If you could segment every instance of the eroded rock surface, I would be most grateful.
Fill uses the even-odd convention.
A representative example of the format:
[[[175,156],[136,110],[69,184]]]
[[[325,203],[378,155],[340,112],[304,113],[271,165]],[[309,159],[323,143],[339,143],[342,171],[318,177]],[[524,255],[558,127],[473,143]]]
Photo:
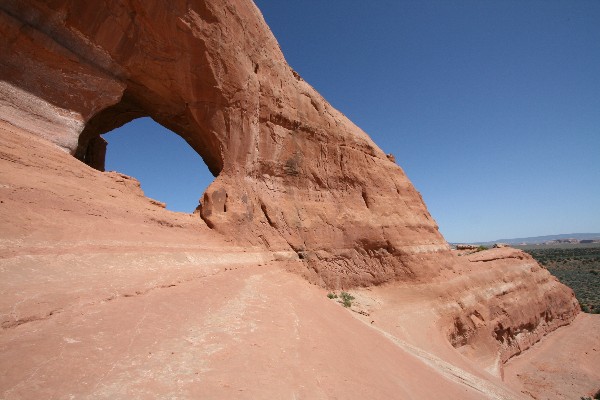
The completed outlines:
[[[398,165],[378,148],[367,135],[336,110],[287,65],[275,39],[252,1],[172,1],[169,6],[123,0],[101,2],[43,1],[10,1],[2,3],[1,80],[2,104],[0,118],[51,141],[96,167],[103,168],[97,136],[145,114],[183,137],[200,154],[217,178],[204,195],[201,214],[208,225],[221,232],[276,251],[292,250],[307,263],[313,280],[332,286],[349,286],[381,283],[393,279],[411,280],[430,277],[452,264],[447,245],[419,195]]]

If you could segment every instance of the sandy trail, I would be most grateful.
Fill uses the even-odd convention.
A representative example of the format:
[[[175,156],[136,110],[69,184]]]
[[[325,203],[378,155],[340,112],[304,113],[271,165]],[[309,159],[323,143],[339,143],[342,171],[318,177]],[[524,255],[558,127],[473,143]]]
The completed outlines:
[[[347,310],[326,298],[324,290],[309,285],[301,278],[273,265],[266,267],[246,265],[217,272],[154,290],[76,306],[45,319],[2,330],[0,337],[0,369],[6,372],[0,376],[0,397],[7,399],[44,398],[200,398],[295,399],[367,398],[388,399],[448,396],[462,399],[507,398],[501,392],[445,363],[360,322]]]

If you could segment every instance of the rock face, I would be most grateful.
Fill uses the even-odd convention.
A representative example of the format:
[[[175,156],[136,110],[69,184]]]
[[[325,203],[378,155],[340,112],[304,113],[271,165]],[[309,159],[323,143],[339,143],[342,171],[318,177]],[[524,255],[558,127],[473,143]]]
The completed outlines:
[[[420,283],[401,283],[379,287],[362,289],[357,296],[364,305],[364,312],[381,327],[395,336],[441,357],[454,365],[470,368],[464,363],[465,357],[480,369],[499,377],[503,377],[503,365],[511,358],[526,351],[550,332],[568,324],[576,317],[578,310],[577,302],[573,295],[565,296],[565,288],[530,256],[520,250],[504,248],[483,251],[459,257],[464,261],[453,271],[428,282]]]
[[[529,255],[522,251],[510,248],[500,248],[468,255],[469,269],[464,271],[464,275],[471,275],[473,280],[470,300],[459,302],[460,312],[455,315],[453,323],[454,327],[450,332],[450,340],[454,347],[470,346],[477,348],[477,341],[495,339],[498,349],[497,354],[501,363],[529,348],[548,333],[571,322],[580,309],[574,296],[564,296],[564,287]],[[479,271],[482,280],[477,279],[473,271]]]
[[[308,265],[311,279],[334,287],[376,284],[395,279],[413,280],[430,277],[453,263],[447,245],[419,195],[398,165],[372,142],[369,137],[325,101],[311,86],[289,67],[259,10],[250,0],[216,0],[172,1],[168,5],[124,0],[103,2],[41,1],[2,1],[0,14],[2,34],[0,67],[0,118],[51,141],[97,169],[103,170],[103,145],[98,136],[140,116],[149,116],[181,136],[201,155],[216,179],[202,198],[201,216],[209,226],[220,232],[277,251],[292,251]]]

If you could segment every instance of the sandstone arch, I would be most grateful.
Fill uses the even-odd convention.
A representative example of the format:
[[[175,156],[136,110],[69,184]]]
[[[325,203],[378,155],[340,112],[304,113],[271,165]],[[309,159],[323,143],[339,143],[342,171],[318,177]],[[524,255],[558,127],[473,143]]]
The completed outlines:
[[[4,63],[2,80],[37,99],[39,106],[24,124],[31,132],[44,136],[81,159],[90,161],[99,146],[94,137],[139,115],[146,115],[184,138],[201,156],[217,179],[206,191],[201,215],[208,225],[227,235],[303,259],[314,280],[336,287],[380,283],[393,279],[417,279],[438,274],[440,269],[453,268],[447,245],[419,195],[401,169],[376,146],[367,135],[334,109],[288,65],[256,6],[251,1],[174,1],[167,7],[143,5],[133,0],[122,0],[96,4],[59,0],[51,2],[27,1],[2,3],[7,35],[14,39],[3,44],[9,57]],[[37,39],[26,43],[19,32],[25,30]],[[44,110],[52,108],[61,118],[45,118]],[[23,73],[23,64],[32,66]]]
[[[195,222],[200,223],[197,213],[199,202],[205,190],[215,178],[196,151],[176,133],[159,124],[150,117],[142,116],[131,121],[100,136],[96,140],[105,151],[105,162],[104,175],[119,174],[131,177],[138,181],[145,196],[151,199],[153,204],[162,206],[169,211],[191,215],[195,214]],[[94,149],[96,145],[90,143],[90,149]]]

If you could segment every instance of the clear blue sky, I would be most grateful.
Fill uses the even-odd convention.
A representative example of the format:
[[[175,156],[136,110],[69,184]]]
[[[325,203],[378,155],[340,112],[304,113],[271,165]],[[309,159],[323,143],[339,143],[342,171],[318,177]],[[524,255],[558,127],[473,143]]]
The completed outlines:
[[[290,64],[333,105],[366,131],[385,152],[392,152],[421,194],[447,240],[452,242],[477,241],[573,232],[600,232],[600,0],[489,1],[311,0],[256,0]],[[191,211],[211,178],[200,158],[180,139],[171,133],[151,132],[150,121],[133,122],[123,128],[128,134],[108,133],[109,146],[107,166],[138,177],[148,195],[167,202],[170,209]],[[165,171],[158,163],[165,162],[182,172]],[[133,136],[143,134],[142,146]],[[193,189],[187,197],[180,189]],[[177,150],[177,141],[187,153]]]

